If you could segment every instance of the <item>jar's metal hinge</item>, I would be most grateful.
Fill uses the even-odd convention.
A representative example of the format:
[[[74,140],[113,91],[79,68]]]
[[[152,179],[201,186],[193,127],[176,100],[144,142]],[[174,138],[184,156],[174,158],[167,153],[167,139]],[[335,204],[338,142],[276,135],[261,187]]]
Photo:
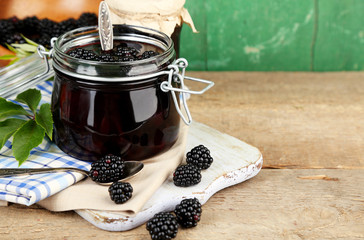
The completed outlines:
[[[183,58],[179,58],[172,64],[168,66],[169,71],[168,72],[168,80],[161,83],[160,87],[162,91],[166,92],[170,91],[177,111],[180,116],[187,126],[192,123],[192,117],[187,104],[187,94],[197,94],[199,95],[204,93],[214,85],[214,82],[207,80],[185,76],[185,70],[188,65],[187,60]],[[206,87],[201,90],[197,91],[190,90],[185,87],[184,81],[185,79],[189,80],[203,83],[208,84]],[[180,100],[182,102],[183,106],[187,119],[183,113],[179,104],[176,95],[178,91]],[[173,81],[180,84],[180,88],[176,88],[171,85]],[[181,69],[181,74],[180,72]]]

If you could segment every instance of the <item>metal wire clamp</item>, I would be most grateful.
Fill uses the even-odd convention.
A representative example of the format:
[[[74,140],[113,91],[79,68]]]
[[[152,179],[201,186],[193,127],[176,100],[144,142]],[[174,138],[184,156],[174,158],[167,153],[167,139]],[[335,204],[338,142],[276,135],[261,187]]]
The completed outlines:
[[[213,86],[214,86],[214,82],[207,80],[185,76],[185,70],[188,65],[187,60],[183,58],[179,58],[172,64],[168,66],[169,71],[168,74],[168,80],[161,83],[160,87],[162,91],[166,92],[170,91],[177,111],[180,116],[187,126],[192,123],[192,117],[187,104],[187,94],[195,94],[199,95],[205,92]],[[208,84],[206,87],[199,91],[194,91],[186,88],[184,82],[185,79],[189,80]],[[183,105],[184,109],[187,119],[184,115],[177,100],[176,92],[178,92]],[[176,88],[172,86],[172,81],[180,84],[182,88]],[[181,68],[181,74],[179,73]]]

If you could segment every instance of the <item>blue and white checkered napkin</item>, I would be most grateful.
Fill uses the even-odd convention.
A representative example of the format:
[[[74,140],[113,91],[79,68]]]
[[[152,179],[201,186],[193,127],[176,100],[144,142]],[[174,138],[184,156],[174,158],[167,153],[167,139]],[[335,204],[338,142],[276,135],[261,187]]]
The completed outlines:
[[[58,192],[68,187],[84,178],[82,174],[74,172],[62,172],[58,173],[52,173],[23,176],[0,178],[0,200],[22,204],[29,206]],[[61,167],[70,167],[88,170],[90,169],[90,163],[78,160],[69,156],[61,151],[55,144],[46,139],[42,143],[42,144],[32,150],[28,159],[19,167],[24,168],[38,168]],[[4,146],[0,151],[0,168],[18,168],[18,163],[12,155],[12,150],[11,139],[6,142]],[[36,88],[41,90],[42,96],[41,103],[50,102],[53,83],[48,81],[36,86]]]

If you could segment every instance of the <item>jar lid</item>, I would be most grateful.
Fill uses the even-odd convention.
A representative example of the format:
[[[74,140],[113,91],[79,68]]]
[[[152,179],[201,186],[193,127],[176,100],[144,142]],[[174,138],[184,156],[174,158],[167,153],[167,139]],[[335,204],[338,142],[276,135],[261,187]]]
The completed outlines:
[[[118,12],[124,12],[141,13],[145,14],[146,13],[157,13],[163,15],[172,15],[180,12],[183,7],[185,3],[185,0],[105,0],[110,8],[115,10]]]
[[[141,26],[151,28],[163,32],[169,36],[172,35],[176,26],[180,26],[184,23],[188,24],[194,32],[197,32],[192,19],[188,11],[184,8],[185,0],[105,0],[109,7],[111,20],[113,24],[124,24]]]

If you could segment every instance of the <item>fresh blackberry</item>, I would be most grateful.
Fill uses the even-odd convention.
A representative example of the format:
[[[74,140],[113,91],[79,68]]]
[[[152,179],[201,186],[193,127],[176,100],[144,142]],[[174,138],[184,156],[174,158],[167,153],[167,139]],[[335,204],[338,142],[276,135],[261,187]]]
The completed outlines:
[[[15,42],[15,40],[13,36],[14,34],[15,28],[13,23],[7,19],[2,19],[4,20],[0,20],[0,41],[2,45],[6,46],[5,43],[10,44]]]
[[[17,30],[25,35],[33,35],[38,33],[37,31],[39,28],[40,20],[35,16],[31,16],[33,17],[27,17],[24,19],[19,21],[19,26],[18,24],[19,29],[17,29]]]
[[[5,34],[3,37],[3,42],[9,44],[9,45],[16,42],[16,40],[14,34],[10,33],[9,34]]]
[[[108,189],[110,197],[116,204],[120,204],[124,203],[129,200],[132,196],[133,189],[130,183],[126,182],[114,182]]]
[[[13,22],[7,19],[3,19],[1,20],[0,21],[0,31],[1,35],[8,34],[6,33],[11,33],[15,31],[15,27]]]
[[[37,43],[44,46],[45,48],[50,49],[51,45],[50,47],[50,42],[51,36],[45,33],[41,35],[38,40],[36,40]]]
[[[59,30],[58,23],[55,22],[46,18],[41,20],[40,21],[38,27],[38,33],[41,35],[45,35],[45,34],[51,37],[58,37],[61,33]]]
[[[96,15],[97,14],[91,13],[83,13],[79,18],[77,21],[78,27],[91,26],[97,25],[98,23],[98,19]]]
[[[187,187],[198,184],[201,180],[201,175],[200,171],[197,167],[193,165],[189,164],[185,165],[178,166],[173,175],[173,179],[174,183],[176,186]]]
[[[194,147],[191,151],[186,154],[186,161],[188,164],[192,164],[199,168],[200,170],[209,168],[213,161],[213,159],[210,155],[210,151],[204,146],[203,145],[199,145],[199,146]]]
[[[13,36],[14,39],[16,43],[20,44],[25,43],[25,41],[23,37],[18,33],[14,33]]]
[[[177,234],[178,230],[178,224],[176,218],[173,214],[166,212],[162,212],[154,215],[154,217],[149,220],[146,225],[146,228],[149,232],[152,240],[165,240],[175,238]]]
[[[63,33],[77,28],[78,26],[78,24],[76,20],[72,18],[69,18],[69,19],[62,21],[58,24],[59,27],[61,32]]]
[[[114,182],[118,180],[123,176],[124,170],[124,159],[123,161],[120,157],[113,155],[108,155],[91,164],[91,169],[89,175],[93,181],[103,183]]]
[[[201,215],[202,211],[200,201],[196,198],[192,198],[194,199],[186,199],[182,200],[180,204],[176,205],[174,212],[176,216],[178,222],[182,227],[189,228],[197,226],[197,224],[200,220]]]

